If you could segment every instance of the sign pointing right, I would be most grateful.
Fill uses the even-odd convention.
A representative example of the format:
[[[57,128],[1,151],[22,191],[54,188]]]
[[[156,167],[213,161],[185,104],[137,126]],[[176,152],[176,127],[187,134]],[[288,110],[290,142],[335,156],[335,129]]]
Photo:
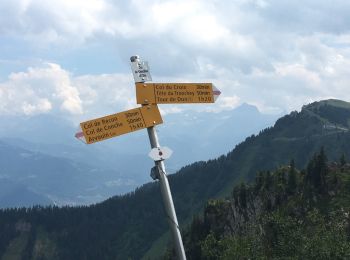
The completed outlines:
[[[162,104],[185,103],[214,103],[218,97],[222,93],[211,83],[136,83],[137,104]]]

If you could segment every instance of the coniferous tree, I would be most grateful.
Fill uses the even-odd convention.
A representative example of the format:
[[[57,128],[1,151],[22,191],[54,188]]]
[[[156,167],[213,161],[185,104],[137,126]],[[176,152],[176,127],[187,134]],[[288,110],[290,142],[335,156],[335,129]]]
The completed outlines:
[[[247,188],[245,184],[246,183],[242,183],[239,190],[239,199],[240,205],[243,207],[241,208],[246,208],[247,204]]]
[[[347,221],[346,232],[347,236],[347,240],[350,244],[350,216],[348,211],[347,216]]]
[[[345,154],[343,153],[340,159],[341,172],[343,172],[346,164],[346,161]]]
[[[288,179],[287,190],[289,193],[293,193],[295,190],[297,186],[296,174],[295,165],[294,159],[292,159],[290,163],[290,169],[288,175]]]
[[[346,162],[345,154],[343,153],[340,159],[340,164],[342,167],[345,166]]]
[[[263,185],[264,180],[263,173],[260,171],[259,171],[255,179],[255,191],[258,192],[261,188]]]
[[[265,177],[264,180],[264,188],[267,190],[269,190],[272,184],[272,179],[270,171],[266,171]]]
[[[326,175],[328,174],[327,157],[324,150],[324,146],[323,148],[322,146],[319,154],[317,157],[317,169],[319,172],[320,184],[319,191],[325,191],[326,187]]]
[[[307,168],[306,178],[306,182],[316,189],[320,192],[324,192],[326,188],[326,183],[325,178],[327,174],[328,170],[327,162],[327,158],[324,151],[324,148],[322,147],[319,154],[315,154],[311,160],[309,162]]]

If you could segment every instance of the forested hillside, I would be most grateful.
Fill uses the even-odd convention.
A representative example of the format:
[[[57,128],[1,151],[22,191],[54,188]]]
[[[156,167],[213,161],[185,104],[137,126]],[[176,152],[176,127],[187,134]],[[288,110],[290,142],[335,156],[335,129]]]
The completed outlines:
[[[47,259],[124,259],[128,257],[139,259],[146,254],[153,257],[164,254],[167,245],[160,246],[156,242],[168,229],[160,198],[160,192],[157,183],[148,183],[128,195],[114,197],[102,203],[88,207],[62,208],[54,207],[4,210],[0,211],[0,255],[18,254],[33,259],[40,256]],[[328,100],[304,106],[300,112],[294,112],[278,120],[274,127],[263,130],[256,136],[251,136],[226,155],[206,162],[197,162],[183,168],[175,174],[168,177],[173,194],[176,209],[181,227],[192,219],[193,214],[203,209],[209,199],[229,196],[234,185],[245,180],[254,180],[258,171],[272,170],[289,163],[290,159],[294,157],[296,168],[304,168],[312,156],[323,146],[330,160],[337,160],[343,153],[346,158],[350,158],[350,135],[349,130],[350,104],[342,101]]]
[[[339,162],[328,163],[325,153],[322,149],[308,164],[305,170],[299,171],[295,168],[293,160],[288,167],[281,167],[273,172],[267,171],[258,173],[253,184],[242,183],[234,188],[229,199],[212,200],[207,203],[203,215],[194,217],[191,227],[186,233],[184,241],[188,259],[350,259],[350,164],[346,163],[345,157],[341,157]],[[171,259],[173,255],[169,252],[166,258]]]

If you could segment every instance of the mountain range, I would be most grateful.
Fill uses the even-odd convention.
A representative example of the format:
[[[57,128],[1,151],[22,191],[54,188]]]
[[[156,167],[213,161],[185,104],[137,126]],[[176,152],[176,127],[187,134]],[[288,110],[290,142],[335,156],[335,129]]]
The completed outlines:
[[[154,182],[143,185],[133,192],[120,196],[115,196],[103,202],[87,207],[37,207],[26,209],[0,210],[0,252],[4,255],[10,255],[15,251],[18,256],[25,256],[32,260],[38,257],[46,259],[127,259],[156,258],[164,255],[167,246],[168,228],[162,205],[158,183]],[[197,162],[182,168],[175,174],[168,176],[180,225],[184,227],[192,221],[193,215],[201,211],[210,199],[230,197],[236,185],[244,181],[253,181],[258,172],[273,170],[289,163],[293,159],[299,169],[305,168],[316,152],[322,148],[327,153],[329,160],[337,160],[342,156],[350,159],[350,103],[338,100],[327,100],[303,106],[300,112],[293,112],[277,120],[274,126],[262,130],[256,135],[251,135],[229,152],[215,159]]]
[[[145,130],[91,145],[83,144],[73,137],[77,127],[68,120],[47,115],[39,115],[31,117],[4,117],[0,118],[2,122],[6,122],[0,130],[0,162],[4,163],[0,170],[1,186],[7,186],[0,194],[0,207],[30,206],[35,204],[46,205],[86,205],[99,202],[112,196],[129,192],[150,180],[149,173],[153,163],[147,155],[150,150],[149,141]],[[159,135],[162,145],[171,147],[174,152],[172,158],[167,161],[168,172],[174,172],[183,166],[192,162],[216,157],[226,152],[246,136],[257,132],[262,128],[273,124],[276,116],[262,114],[253,106],[244,104],[234,110],[221,113],[201,113],[190,111],[184,114],[171,114],[164,116],[165,123],[158,128]]]

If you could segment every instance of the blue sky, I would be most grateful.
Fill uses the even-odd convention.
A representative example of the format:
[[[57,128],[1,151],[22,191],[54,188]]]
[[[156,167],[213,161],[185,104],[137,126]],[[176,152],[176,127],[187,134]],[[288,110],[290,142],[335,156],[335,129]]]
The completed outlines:
[[[115,1],[109,0],[0,0],[0,115],[26,115],[49,114],[65,116],[76,121],[88,119],[136,107],[134,88],[129,62],[130,55],[138,54],[150,63],[153,80],[157,82],[212,82],[223,92],[215,105],[162,105],[162,113],[177,113],[190,109],[219,111],[233,108],[245,102],[255,105],[264,113],[280,113],[299,109],[303,104],[327,98],[336,98],[350,101],[350,2],[339,0],[330,1],[322,0],[291,1],[271,0],[202,1],[188,0],[161,1],[153,0]]]

